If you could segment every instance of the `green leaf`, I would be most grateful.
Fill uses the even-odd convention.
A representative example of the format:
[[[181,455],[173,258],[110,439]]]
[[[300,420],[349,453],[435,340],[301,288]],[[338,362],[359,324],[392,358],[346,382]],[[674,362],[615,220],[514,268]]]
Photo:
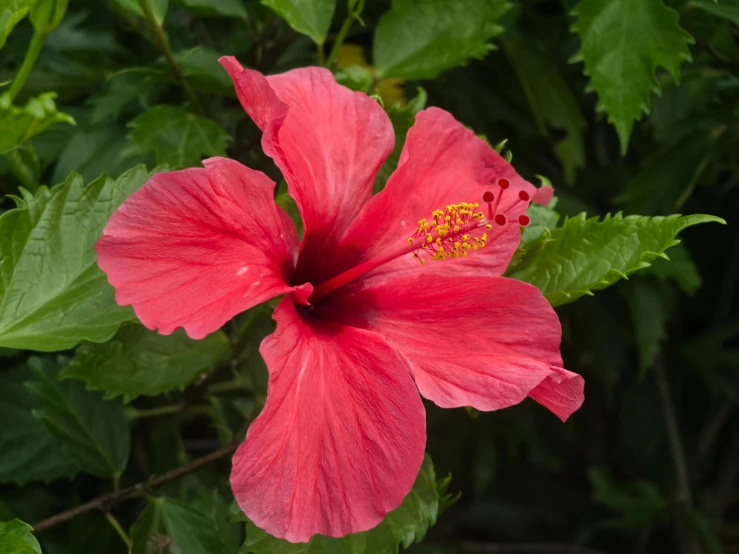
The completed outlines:
[[[690,509],[685,512],[685,518],[688,524],[698,538],[705,554],[723,554],[724,550],[719,532],[720,526],[718,522],[708,515],[695,509]]]
[[[30,482],[41,481],[47,483],[63,478],[70,478],[78,472],[77,466],[63,454],[59,444],[43,423],[32,415],[32,410],[38,409],[38,404],[23,384],[30,376],[28,369],[20,367],[0,374],[0,452],[4,452],[0,460],[0,482],[12,482],[22,486]]]
[[[507,0],[489,0],[482,2],[477,0],[393,0],[391,9],[382,16],[375,31],[373,57],[378,77],[398,77],[406,79],[433,79],[445,70],[464,64],[472,58],[483,58],[493,47],[488,41],[505,30],[497,21],[510,6]]]
[[[35,197],[23,190],[21,198],[16,199],[18,207],[0,216],[0,346],[45,351],[65,350],[84,340],[102,342],[111,338],[122,321],[134,319],[132,309],[116,305],[113,288],[108,284],[105,274],[97,267],[94,245],[112,212],[151,176],[142,165],[127,172],[114,181],[103,176],[86,186],[78,175],[72,174],[66,182],[51,189],[40,187]]]
[[[126,72],[113,75],[106,83],[104,91],[90,99],[89,104],[94,107],[90,118],[93,125],[104,121],[109,118],[116,119],[126,108],[135,103],[140,107],[145,107],[148,96],[156,85],[156,81],[151,75],[134,72]]]
[[[247,538],[241,550],[242,553],[264,554],[388,554],[398,553],[400,544],[407,549],[411,544],[422,540],[430,526],[436,522],[439,506],[439,494],[433,465],[429,456],[427,455],[411,491],[405,498],[399,507],[389,513],[378,526],[368,531],[349,535],[341,538],[332,538],[319,535],[314,536],[308,543],[293,543],[273,537],[257,527],[249,521],[247,525]]]
[[[8,36],[16,25],[26,16],[37,1],[38,0],[0,0],[0,49],[4,46]]]
[[[522,230],[521,248],[525,249],[529,244],[555,228],[560,219],[560,215],[554,208],[559,200],[555,196],[547,207],[532,202],[527,210],[527,214],[530,218],[530,224]]]
[[[116,178],[134,165],[141,163],[152,165],[154,161],[154,156],[141,156],[133,159],[121,160],[121,152],[127,144],[125,128],[113,122],[104,122],[99,125],[89,128],[78,128],[64,138],[65,141],[54,170],[51,182],[60,182],[65,180],[70,173],[74,172],[82,176],[84,181],[91,181],[96,179],[103,173],[112,178]],[[51,133],[48,133],[41,138],[45,138]]]
[[[51,126],[58,123],[75,124],[74,119],[68,115],[57,111],[54,100],[56,93],[49,92],[30,99],[24,107],[12,106],[9,94],[0,95],[0,132],[0,154],[24,143],[33,137],[43,132]]]
[[[218,331],[201,340],[190,339],[181,329],[171,335],[165,336],[138,325],[128,325],[121,328],[112,341],[100,344],[84,344],[78,348],[76,355],[60,375],[62,379],[79,379],[85,382],[88,389],[104,391],[106,399],[122,395],[127,403],[141,395],[154,396],[177,389],[182,390],[219,360],[229,347],[229,340],[223,332]]]
[[[181,65],[183,74],[195,88],[209,92],[233,96],[235,95],[233,83],[228,75],[218,62],[222,54],[210,48],[198,46],[187,51],[178,53],[174,55]]]
[[[151,8],[157,22],[161,25],[165,18],[168,7],[168,0],[151,0]],[[145,15],[138,0],[115,0],[118,5],[125,9],[130,11],[145,19]]]
[[[135,156],[155,151],[159,164],[166,164],[174,168],[196,167],[201,165],[201,156],[225,156],[228,137],[221,127],[212,120],[190,113],[182,108],[161,105],[150,109],[130,123],[131,131],[128,136],[129,145],[122,154],[123,157]]]
[[[323,44],[327,37],[336,7],[336,0],[262,0],[262,4],[269,7],[276,12],[295,30],[310,37],[317,44]]]
[[[397,104],[391,107],[387,112],[393,126],[395,134],[395,145],[393,151],[381,167],[374,186],[374,191],[378,192],[383,189],[390,175],[396,170],[408,131],[414,124],[417,113],[425,108],[427,97],[426,91],[419,87],[417,94],[405,107],[401,107]]]
[[[37,0],[31,9],[30,14],[30,19],[35,29],[40,32],[48,33],[55,29],[60,25],[68,7],[69,0]]]
[[[580,0],[572,12],[577,19],[572,29],[579,34],[582,43],[581,50],[572,61],[584,61],[585,72],[590,78],[589,90],[594,90],[598,96],[597,110],[607,112],[609,122],[615,126],[619,136],[622,154],[626,152],[634,122],[650,109],[650,93],[660,91],[660,86],[655,76],[656,67],[664,67],[675,80],[679,80],[681,62],[692,60],[688,46],[694,39],[680,27],[678,12],[664,5],[663,0]]]
[[[515,38],[502,40],[504,50],[514,69],[528,100],[533,115],[539,130],[544,136],[550,137],[550,128],[564,133],[562,138],[554,140],[554,151],[564,169],[565,181],[569,184],[574,182],[577,170],[585,167],[585,150],[583,133],[586,123],[575,98],[568,85],[545,49],[532,39]]]
[[[41,549],[38,542],[32,533],[33,529],[31,526],[17,519],[5,522],[0,522],[0,551],[4,554],[41,554]]]
[[[187,503],[188,506],[198,511],[217,524],[222,541],[225,546],[218,554],[237,554],[240,546],[243,542],[243,525],[239,522],[231,522],[229,517],[233,496],[222,474],[214,470],[203,470],[197,473],[192,473],[186,476],[180,481],[179,494],[177,498]]]
[[[622,193],[617,196],[616,201],[623,204],[625,210],[634,213],[669,213],[678,209],[692,193],[705,169],[718,153],[716,135],[702,130],[690,134],[661,148],[645,162],[638,174],[628,183]]]
[[[33,146],[29,144],[20,145],[6,152],[6,156],[10,170],[16,178],[20,185],[32,192],[36,191],[40,183],[41,173],[41,167],[40,162]]]
[[[216,522],[184,503],[170,498],[149,498],[149,504],[130,530],[133,543],[131,554],[220,554],[224,551],[224,545],[221,540],[219,527]]]
[[[618,514],[618,517],[610,518],[600,526],[605,528],[627,530],[637,530],[650,523],[654,522],[664,511],[668,505],[657,487],[647,481],[636,481],[628,483],[620,483],[614,480],[605,470],[598,468],[591,468],[588,472],[588,477],[594,489],[593,494],[594,501],[607,507]]]
[[[666,327],[671,315],[672,297],[670,289],[659,285],[659,283],[651,281],[645,281],[637,279],[626,286],[623,290],[631,315],[639,362],[639,373],[641,379],[652,366],[659,352],[661,344],[667,337]]]
[[[721,0],[720,3],[715,0],[691,0],[689,5],[703,10],[719,17],[721,17],[730,21],[739,26],[739,0]]]
[[[677,234],[687,227],[701,223],[712,222],[725,223],[722,219],[707,215],[699,215],[656,217],[608,215],[602,220],[596,217],[588,219],[584,213],[565,221],[564,225],[541,237],[527,246],[523,254],[507,270],[506,275],[536,285],[553,306],[565,304],[608,286],[638,270],[649,266],[654,259],[665,256],[664,251],[679,242],[676,238]]]
[[[130,448],[130,432],[123,405],[119,400],[104,400],[101,393],[85,390],[84,384],[74,381],[58,381],[59,369],[67,363],[61,356],[56,363],[34,356],[28,362],[34,374],[34,380],[25,384],[38,403],[38,410],[33,413],[42,421],[61,444],[62,451],[84,471],[101,478],[118,478],[127,466]]]
[[[669,256],[669,260],[662,258],[655,259],[650,267],[644,269],[643,275],[652,275],[663,280],[670,279],[674,280],[682,291],[689,295],[693,295],[701,286],[701,277],[688,249],[681,243],[670,249]]]
[[[215,17],[230,17],[240,19],[247,19],[248,15],[242,0],[178,0],[180,4],[190,11],[199,15]]]

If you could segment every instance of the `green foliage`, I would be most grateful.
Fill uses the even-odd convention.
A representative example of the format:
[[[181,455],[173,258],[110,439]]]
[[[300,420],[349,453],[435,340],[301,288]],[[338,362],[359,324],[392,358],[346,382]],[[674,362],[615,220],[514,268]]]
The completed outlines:
[[[651,267],[643,269],[643,274],[650,274],[664,281],[668,279],[674,280],[682,291],[689,295],[694,295],[701,285],[701,277],[695,264],[687,248],[682,244],[678,244],[671,248],[669,254],[669,261],[663,258],[659,258],[653,261]]]
[[[630,212],[634,211],[642,213],[669,213],[678,209],[689,195],[713,157],[717,155],[717,138],[714,134],[701,131],[664,146],[645,162],[638,174],[629,182],[617,199]]]
[[[71,175],[66,182],[51,189],[41,187],[35,196],[23,191],[22,198],[16,199],[18,207],[7,212],[0,217],[0,346],[47,351],[61,350],[72,347],[82,340],[97,342],[109,340],[123,321],[134,319],[132,311],[115,303],[113,290],[102,271],[97,267],[94,245],[109,217],[122,201],[141,186],[151,174],[142,167],[136,167],[114,181],[103,176],[86,186],[78,175]]]
[[[36,30],[43,33],[48,33],[57,28],[60,24],[66,12],[68,6],[69,0],[37,0],[30,11],[30,20]]]
[[[457,553],[481,545],[502,551],[544,548],[561,543],[564,550],[675,552],[677,530],[708,554],[734,549],[731,520],[738,506],[731,481],[735,474],[739,352],[739,237],[734,220],[739,212],[739,40],[739,0],[149,0],[154,17],[147,21],[140,0],[0,0],[0,424],[0,522],[0,553],[21,535],[21,554],[40,551],[24,521],[39,522],[116,489],[136,491],[121,500],[34,533],[44,554],[267,554]],[[261,149],[262,134],[241,108],[229,76],[216,60],[234,54],[244,66],[271,75],[321,63],[350,89],[369,94],[383,106],[396,133],[395,149],[379,170],[374,192],[381,190],[395,167],[416,114],[428,105],[442,108],[495,147],[526,181],[554,184],[556,196],[547,208],[533,203],[507,275],[535,284],[557,308],[562,330],[562,365],[586,380],[584,406],[564,425],[533,401],[490,413],[471,408],[444,411],[427,402],[427,447],[444,479],[437,481],[428,457],[410,496],[375,529],[341,538],[318,537],[299,546],[272,538],[236,513],[236,522],[228,519],[230,456],[266,402],[269,373],[258,347],[276,328],[271,314],[279,298],[252,308],[200,342],[178,330],[166,337],[137,325],[132,309],[116,305],[113,289],[97,265],[94,246],[113,210],[148,179],[157,162],[179,169],[200,166],[202,157],[226,155],[278,181],[275,198],[303,231],[299,210],[273,162]],[[698,225],[676,243],[682,228],[720,218],[676,213],[724,216],[729,226]],[[421,187],[408,195],[434,195],[420,170]],[[465,337],[450,337],[441,349],[464,347]],[[444,524],[418,545],[438,516]]]
[[[130,433],[123,406],[120,401],[103,399],[100,393],[86,391],[81,383],[73,381],[59,381],[59,369],[67,363],[66,359],[59,357],[56,363],[43,358],[31,358],[29,364],[33,372],[34,379],[26,383],[26,387],[38,404],[38,408],[33,412],[46,426],[61,445],[62,451],[84,471],[93,475],[106,478],[119,478],[127,466],[130,448]]]
[[[140,395],[156,396],[177,389],[182,390],[218,361],[228,349],[229,343],[225,334],[219,331],[199,341],[191,340],[181,329],[168,337],[135,325],[128,325],[121,328],[112,340],[101,344],[83,344],[77,351],[76,355],[60,374],[61,378],[79,379],[85,382],[88,388],[103,391],[106,399],[122,395],[128,403]]]
[[[262,0],[262,3],[275,11],[295,30],[310,37],[315,43],[320,45],[325,42],[336,7],[336,0]]]
[[[181,108],[161,105],[150,109],[130,123],[131,131],[128,136],[129,145],[121,155],[127,157],[140,155],[155,151],[158,164],[166,164],[173,168],[200,166],[201,156],[225,156],[228,137],[220,126],[207,118],[195,115]]]
[[[624,292],[632,319],[639,361],[639,370],[641,377],[653,365],[659,353],[661,344],[667,337],[666,327],[670,317],[670,310],[672,301],[670,289],[649,281],[637,280],[624,289]]]
[[[247,19],[248,15],[242,1],[240,0],[178,0],[182,5],[194,13],[206,16],[219,17],[230,17],[242,19]]]
[[[41,554],[41,548],[37,541],[33,535],[31,526],[17,519],[5,522],[0,522],[0,550],[5,554]]]
[[[68,457],[63,454],[59,444],[43,423],[31,413],[39,407],[37,400],[24,388],[24,381],[28,380],[31,376],[27,368],[20,367],[0,373],[0,452],[6,453],[0,460],[0,482],[14,482],[21,485],[36,481],[51,482],[64,478],[68,478],[77,473],[77,467]]]
[[[160,24],[163,22],[167,12],[169,0],[150,0],[152,11],[156,20]],[[115,0],[116,3],[124,9],[129,11],[145,19],[145,15],[141,6],[139,0]]]
[[[493,0],[482,2],[475,0],[458,0],[454,2],[443,0],[393,0],[392,8],[382,17],[375,31],[373,58],[378,75],[382,77],[398,77],[406,79],[433,79],[443,71],[462,64],[473,58],[482,58],[491,48],[490,40],[504,31],[498,20],[511,5],[505,0]]]
[[[21,185],[32,192],[36,190],[39,184],[41,176],[41,169],[40,162],[36,153],[31,145],[20,145],[10,150],[5,153],[7,162],[10,170]]]
[[[28,14],[30,10],[35,4],[37,0],[0,0],[0,49],[4,46],[8,36],[16,25]]]
[[[641,481],[629,483],[620,483],[616,481],[604,470],[597,468],[591,468],[588,472],[588,476],[594,489],[593,496],[595,501],[615,512],[615,516],[603,522],[602,527],[628,530],[638,528],[653,521],[660,516],[667,507],[667,503],[658,490],[653,484]]]
[[[575,98],[557,67],[542,46],[531,40],[518,39],[503,39],[504,49],[520,81],[527,98],[539,131],[548,137],[550,127],[566,134],[555,142],[554,151],[564,169],[565,180],[568,184],[574,182],[576,171],[585,166],[585,149],[583,133],[585,121]]]
[[[346,536],[338,539],[316,535],[308,543],[292,544],[287,541],[270,536],[250,522],[247,522],[247,538],[241,550],[242,553],[269,554],[393,554],[398,552],[401,545],[405,548],[423,539],[430,525],[434,525],[439,509],[439,494],[433,464],[427,455],[418,476],[410,492],[398,508],[388,514],[378,526],[371,530]]]
[[[131,529],[131,537],[133,544],[130,554],[176,553],[187,554],[220,554],[225,551],[216,524],[203,514],[184,503],[171,498],[158,497],[149,499],[149,504]]]
[[[55,103],[56,93],[51,92],[42,94],[35,98],[31,98],[23,108],[12,105],[10,96],[6,94],[0,95],[0,127],[3,131],[0,135],[0,153],[3,153],[15,147],[23,144],[35,136],[44,132],[50,127],[58,123],[65,123],[74,125],[74,120],[71,116],[57,111]]]
[[[720,2],[717,0],[691,0],[690,5],[693,7],[698,8],[715,15],[730,20],[735,24],[739,25],[739,1],[735,0],[721,0]]]
[[[387,111],[395,133],[395,143],[393,151],[381,167],[375,183],[375,192],[381,190],[385,185],[390,176],[397,167],[404,144],[407,133],[414,123],[417,113],[426,107],[427,95],[424,89],[419,88],[416,96],[403,108],[398,105],[394,105]]]
[[[680,64],[691,59],[688,46],[692,41],[692,37],[680,28],[678,13],[664,5],[663,0],[580,0],[573,10],[576,21],[572,28],[581,38],[582,46],[575,60],[584,62],[586,74],[590,77],[590,86],[598,95],[598,109],[606,112],[609,120],[616,128],[620,140],[622,154],[626,152],[634,122],[649,111],[651,93],[660,90],[655,74],[656,67],[663,67],[678,81],[680,73]]]
[[[656,217],[610,215],[601,220],[597,217],[589,218],[583,215],[565,221],[563,226],[552,231],[527,245],[523,254],[508,270],[507,275],[530,283],[538,287],[553,306],[569,303],[594,291],[603,289],[632,273],[649,265],[654,259],[664,256],[665,250],[679,242],[676,238],[677,234],[687,227],[701,223],[712,222],[726,223],[719,218],[704,215]]]

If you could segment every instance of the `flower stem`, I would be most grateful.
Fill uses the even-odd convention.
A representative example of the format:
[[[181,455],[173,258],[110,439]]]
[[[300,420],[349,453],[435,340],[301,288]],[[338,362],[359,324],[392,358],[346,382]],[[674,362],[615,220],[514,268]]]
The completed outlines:
[[[336,62],[339,50],[343,43],[352,25],[355,20],[360,20],[360,16],[364,8],[365,0],[348,0],[348,11],[347,16],[343,23],[335,40],[326,62],[326,67],[331,68]]]
[[[120,537],[130,552],[132,546],[132,542],[130,538],[113,514],[109,512],[105,512],[105,516],[108,521]]]
[[[162,25],[158,22],[151,6],[150,0],[139,0],[139,3],[145,15],[147,21],[152,30],[156,41],[165,57],[176,79],[181,85],[185,93],[199,113],[206,113],[196,94],[184,76],[180,66],[175,60]]]
[[[18,71],[8,91],[11,100],[15,99],[27,80],[34,65],[39,55],[47,34],[45,31],[35,30],[21,66]]]

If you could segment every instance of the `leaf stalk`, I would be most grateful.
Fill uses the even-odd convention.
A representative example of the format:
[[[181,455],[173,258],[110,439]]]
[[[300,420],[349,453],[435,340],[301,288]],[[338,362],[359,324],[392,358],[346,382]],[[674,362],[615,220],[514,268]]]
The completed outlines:
[[[33,35],[22,64],[12,82],[8,91],[11,100],[14,100],[27,81],[32,69],[36,62],[46,37],[48,33],[43,30],[36,29]]]

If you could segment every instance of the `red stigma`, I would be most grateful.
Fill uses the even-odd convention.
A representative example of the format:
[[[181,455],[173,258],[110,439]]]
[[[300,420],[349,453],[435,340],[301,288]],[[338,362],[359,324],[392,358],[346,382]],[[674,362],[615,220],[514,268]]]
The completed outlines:
[[[483,202],[489,203],[493,202],[495,198],[494,194],[490,191],[485,191],[483,194],[482,198]]]
[[[524,227],[528,226],[530,224],[531,220],[529,216],[524,214],[519,216],[519,224]]]
[[[505,190],[505,189],[509,188],[510,184],[509,180],[508,180],[504,178],[500,178],[502,179],[498,179],[498,184],[500,187],[500,188]]]
[[[502,214],[497,214],[494,219],[495,223],[501,226],[502,226],[506,225],[507,221],[506,215]]]
[[[527,192],[523,191],[520,191],[519,193],[519,197],[521,201],[523,201],[527,202],[530,200],[530,196]]]

